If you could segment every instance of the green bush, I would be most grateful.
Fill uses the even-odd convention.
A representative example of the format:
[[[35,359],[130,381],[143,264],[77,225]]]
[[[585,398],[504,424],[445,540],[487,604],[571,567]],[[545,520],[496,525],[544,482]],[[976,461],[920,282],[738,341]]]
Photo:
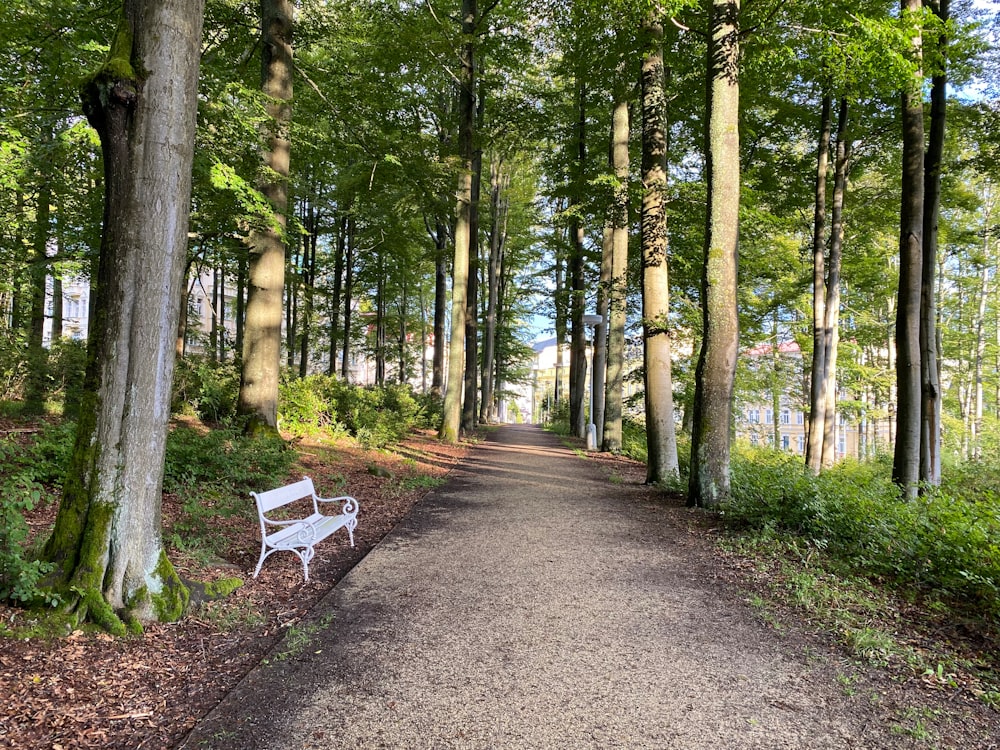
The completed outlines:
[[[240,374],[233,362],[215,363],[203,357],[189,356],[177,361],[174,374],[172,410],[176,413],[194,413],[204,420],[215,422],[224,422],[232,418],[235,414],[239,391]]]
[[[52,569],[51,565],[35,558],[27,547],[29,531],[24,515],[44,499],[45,488],[33,480],[29,474],[10,470],[23,461],[23,453],[21,447],[9,442],[1,442],[0,447],[0,461],[7,472],[0,480],[0,601],[14,600],[22,602],[41,601],[51,604],[58,603],[51,595],[38,588],[39,580]]]
[[[282,384],[279,402],[279,416],[282,428],[294,434],[306,434],[323,429],[345,429],[366,447],[382,447],[400,441],[415,428],[431,424],[437,413],[439,400],[429,397],[417,397],[408,385],[393,384],[380,387],[365,387],[352,385],[336,378],[324,375],[313,375],[306,378],[290,380]]]
[[[199,493],[215,489],[235,495],[244,495],[249,491],[270,488],[284,483],[296,455],[277,437],[245,437],[234,429],[222,428],[203,433],[189,427],[177,427],[170,432],[167,442],[164,476],[164,489],[169,492],[181,493],[196,487]]]
[[[1000,496],[984,492],[971,501],[945,487],[925,494],[915,501],[904,500],[883,464],[845,461],[815,478],[804,466],[800,458],[776,451],[754,450],[733,454],[732,503],[723,511],[728,520],[739,527],[798,535],[837,558],[852,571],[973,603],[984,611],[1000,616]]]
[[[23,395],[23,387],[27,375],[26,354],[26,346],[21,334],[8,328],[0,331],[0,399],[7,401],[19,400]]]
[[[50,394],[62,400],[64,417],[75,418],[78,413],[83,393],[87,361],[87,344],[83,341],[65,338],[53,343],[49,353],[47,366]]]

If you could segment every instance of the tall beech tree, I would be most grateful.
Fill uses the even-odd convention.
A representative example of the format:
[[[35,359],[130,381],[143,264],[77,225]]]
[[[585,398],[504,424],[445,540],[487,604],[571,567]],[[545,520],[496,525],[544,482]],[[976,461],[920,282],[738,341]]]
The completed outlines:
[[[125,632],[124,620],[137,630],[141,621],[179,619],[189,601],[189,592],[163,551],[161,532],[162,481],[182,277],[185,264],[197,101],[197,79],[203,8],[202,0],[123,0],[121,20],[105,64],[82,86],[83,111],[100,136],[105,166],[105,205],[98,277],[96,311],[90,341],[86,389],[74,448],[54,529],[43,555],[55,565],[50,582],[65,595],[78,620],[86,617],[115,632]]]
[[[911,79],[905,83],[900,95],[903,142],[902,155],[902,185],[899,242],[899,283],[895,335],[897,395],[896,428],[892,476],[907,497],[916,497],[920,478],[921,434],[922,429],[921,354],[921,315],[924,196],[924,117],[922,95],[922,36],[920,22],[921,0],[901,0],[901,14],[911,24],[910,55],[915,69]]]
[[[465,341],[468,281],[471,249],[474,245],[471,233],[472,189],[476,115],[475,91],[476,87],[476,38],[478,19],[478,0],[462,0],[461,19],[462,44],[460,51],[459,90],[459,128],[458,147],[460,162],[458,175],[452,282],[451,336],[449,341],[447,382],[445,388],[443,421],[439,434],[441,441],[453,443],[458,441],[462,414],[462,397],[464,389]]]
[[[706,169],[708,193],[701,288],[703,336],[696,374],[688,503],[693,506],[714,507],[726,501],[730,493],[730,437],[733,389],[739,343],[739,322],[737,306],[737,274],[740,192],[739,93],[740,49],[739,28],[740,0],[712,0],[710,15],[710,37],[708,47],[708,113],[706,127]]]
[[[274,210],[264,225],[257,228],[251,234],[242,364],[238,413],[246,418],[248,433],[277,432],[277,410],[281,347],[281,327],[285,264],[285,244],[284,231],[287,225],[288,185],[291,146],[289,135],[293,89],[292,35],[294,7],[291,0],[261,0],[262,64],[262,84],[268,121],[265,126],[264,170],[259,188]]]
[[[939,485],[941,481],[941,454],[942,398],[939,369],[938,324],[937,305],[938,227],[941,209],[941,176],[945,139],[947,93],[946,50],[948,42],[946,30],[950,15],[950,0],[926,0],[925,5],[930,7],[941,23],[941,28],[932,41],[936,60],[931,89],[930,127],[924,160],[924,192],[922,250],[920,336],[921,362],[921,405],[920,480],[929,485]]]
[[[615,182],[608,211],[609,215],[610,243],[604,247],[610,250],[610,278],[608,294],[608,314],[607,365],[603,414],[602,447],[604,451],[621,452],[623,439],[623,388],[625,369],[625,333],[627,318],[629,219],[629,140],[630,128],[629,105],[629,87],[619,78],[615,86],[611,133],[611,165],[615,178]]]
[[[675,430],[672,386],[671,337],[669,321],[669,295],[668,242],[666,212],[667,168],[667,120],[666,83],[663,55],[663,27],[659,19],[651,13],[642,22],[643,53],[641,75],[642,119],[642,286],[647,457],[647,483],[658,483],[677,476],[679,471]]]

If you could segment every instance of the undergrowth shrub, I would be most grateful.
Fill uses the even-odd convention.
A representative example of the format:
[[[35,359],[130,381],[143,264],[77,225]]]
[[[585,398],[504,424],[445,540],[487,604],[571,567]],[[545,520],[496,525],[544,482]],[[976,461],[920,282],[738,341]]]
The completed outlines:
[[[734,453],[732,465],[732,500],[723,515],[735,526],[765,533],[786,533],[806,538],[814,546],[827,551],[851,571],[965,601],[994,616],[1000,616],[1000,496],[982,492],[972,502],[946,488],[930,491],[913,501],[903,499],[884,465],[876,462],[862,463],[846,461],[814,477],[796,456],[775,451],[745,450]]]
[[[28,546],[29,530],[24,515],[45,500],[46,492],[44,487],[34,479],[30,467],[29,450],[11,441],[1,441],[0,446],[0,464],[5,468],[0,480],[0,601],[12,600],[21,602],[42,601],[51,604],[57,603],[57,599],[38,588],[38,584],[42,577],[52,570],[52,565],[37,559]]]
[[[47,363],[50,396],[61,400],[63,408],[62,415],[75,420],[78,413],[83,393],[87,360],[87,342],[64,338],[53,343],[49,352]]]
[[[295,454],[278,437],[246,437],[234,429],[222,427],[205,433],[186,426],[178,426],[168,434],[163,484],[165,491],[179,493],[196,486],[199,493],[210,492],[212,488],[236,495],[245,495],[251,490],[259,490],[283,484],[295,458]]]
[[[417,397],[408,385],[392,384],[379,387],[357,386],[327,375],[313,375],[305,378],[296,378],[282,383],[279,401],[279,417],[282,428],[294,434],[308,434],[324,429],[344,429],[366,447],[382,447],[400,441],[415,428],[431,426],[440,413],[439,399],[427,396]]]
[[[225,422],[234,416],[239,393],[240,374],[236,366],[233,362],[215,363],[204,357],[196,356],[188,356],[176,362],[173,386],[172,409],[175,413],[192,413],[207,421],[216,422]]]

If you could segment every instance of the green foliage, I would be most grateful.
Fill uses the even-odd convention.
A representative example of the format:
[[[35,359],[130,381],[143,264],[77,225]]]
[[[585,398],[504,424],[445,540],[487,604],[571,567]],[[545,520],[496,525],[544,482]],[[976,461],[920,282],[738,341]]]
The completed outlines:
[[[49,396],[62,399],[64,417],[76,418],[82,397],[87,361],[87,342],[64,338],[53,344],[49,351],[47,363],[47,381]]]
[[[163,485],[166,492],[187,493],[196,487],[198,495],[214,493],[244,495],[249,491],[282,484],[294,460],[294,455],[280,439],[268,437],[256,438],[245,437],[233,428],[223,428],[202,432],[192,428],[181,426],[172,430],[168,436]]]
[[[27,373],[26,350],[23,337],[14,334],[9,330],[5,330],[0,333],[0,399],[7,401],[20,398]]]
[[[0,481],[0,601],[12,600],[22,602],[40,601],[53,605],[58,603],[58,599],[38,586],[40,580],[52,569],[51,565],[36,559],[26,547],[30,531],[23,515],[44,500],[45,489],[31,477],[31,473],[15,471],[4,475]],[[4,441],[0,446],[0,462],[6,466],[22,463],[21,447]]]
[[[282,428],[296,434],[306,434],[324,429],[343,427],[364,446],[379,448],[400,441],[414,428],[432,426],[440,414],[440,402],[436,398],[416,395],[409,386],[395,384],[378,387],[355,386],[327,375],[313,375],[306,378],[292,380],[282,384],[279,401],[279,418]]]
[[[214,363],[204,357],[187,357],[178,361],[175,370],[173,389],[173,411],[179,413],[191,411],[206,421],[222,422],[234,416],[239,392],[239,372],[233,363]]]
[[[737,453],[733,462],[733,501],[724,513],[735,526],[804,537],[812,547],[825,550],[856,573],[890,581],[901,586],[965,601],[990,614],[1000,616],[1000,496],[980,492],[973,501],[968,491],[932,490],[913,502],[902,499],[885,466],[877,463],[844,462],[816,478],[810,474],[796,457],[776,452],[757,450]]]

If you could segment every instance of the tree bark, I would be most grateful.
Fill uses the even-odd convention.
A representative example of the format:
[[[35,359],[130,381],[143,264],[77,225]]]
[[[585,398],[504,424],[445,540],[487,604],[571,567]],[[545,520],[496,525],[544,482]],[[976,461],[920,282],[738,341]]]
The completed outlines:
[[[612,118],[611,164],[617,182],[609,210],[611,236],[611,276],[608,302],[609,312],[607,368],[605,385],[604,418],[602,450],[617,453],[622,450],[623,387],[624,373],[628,248],[628,185],[629,163],[628,143],[630,126],[627,94],[620,81],[617,86]]]
[[[448,443],[457,443],[461,425],[465,356],[465,336],[470,255],[472,245],[471,224],[473,159],[475,138],[476,44],[475,37],[478,18],[477,0],[462,0],[461,17],[461,29],[464,42],[460,52],[461,61],[459,103],[459,144],[460,170],[458,178],[452,285],[451,333],[449,345],[448,374],[445,390],[443,421],[439,435],[441,440]]]
[[[480,149],[474,151],[473,164],[470,222],[470,253],[468,287],[465,335],[465,353],[464,392],[461,427],[462,433],[471,434],[475,429],[478,416],[478,373],[478,306],[480,257],[479,234],[480,202],[482,167],[482,153]],[[480,114],[482,109],[480,100]]]
[[[930,126],[924,164],[924,211],[923,218],[920,341],[921,355],[921,426],[920,481],[926,485],[939,485],[941,481],[941,441],[942,397],[939,379],[938,327],[936,297],[936,278],[938,247],[938,227],[941,198],[941,172],[945,139],[947,88],[947,76],[943,68],[932,76]],[[947,23],[950,17],[950,0],[929,0],[928,4],[942,22]],[[942,32],[936,40],[941,59],[946,60],[947,36]]]
[[[34,239],[30,266],[31,300],[28,334],[28,373],[26,384],[24,408],[27,414],[40,414],[44,412],[47,387],[47,352],[43,345],[45,314],[46,282],[48,268],[47,249],[50,231],[52,191],[48,180],[43,180],[37,192]]]
[[[903,142],[899,253],[900,259],[898,299],[895,335],[897,394],[896,433],[892,477],[907,497],[916,497],[920,478],[921,432],[922,427],[921,356],[922,236],[923,232],[924,196],[923,162],[924,158],[924,125],[920,80],[920,73],[901,93],[901,107]],[[902,12],[912,17],[915,24],[921,8],[921,0],[902,0]],[[917,33],[912,53],[916,60],[920,57],[921,36]]]
[[[265,176],[261,191],[273,208],[270,225],[253,231],[249,243],[248,286],[241,380],[238,413],[247,419],[247,432],[277,432],[277,407],[280,370],[282,301],[284,286],[285,249],[284,231],[287,225],[288,183],[290,160],[289,131],[293,90],[292,34],[294,6],[291,0],[261,0],[260,8],[262,27],[262,86],[266,101],[265,108],[270,121],[267,127],[264,156]]]
[[[433,331],[434,342],[431,387],[431,393],[441,396],[443,392],[446,343],[447,289],[448,264],[447,251],[448,238],[446,224],[438,218],[436,222],[435,243],[435,285]]]
[[[827,93],[822,101],[816,175],[812,249],[813,259],[813,351],[811,360],[810,407],[805,460],[806,464],[814,474],[819,474],[822,468],[823,442],[826,415],[825,410],[826,403],[823,389],[826,373],[826,270],[825,252],[827,182],[832,123],[832,97]]]
[[[838,387],[837,374],[837,362],[839,346],[839,321],[841,286],[841,273],[844,233],[844,210],[850,161],[853,148],[848,126],[849,118],[848,102],[845,98],[840,101],[837,132],[834,187],[831,221],[830,253],[827,272],[825,314],[825,366],[823,387],[824,409],[824,419],[822,447],[822,468],[830,468],[836,462],[837,398]]]
[[[666,205],[667,173],[667,131],[666,82],[663,58],[663,27],[655,18],[647,17],[642,28],[647,46],[642,62],[641,80],[642,84],[642,276],[647,455],[647,484],[660,483],[677,477],[679,473],[674,417],[669,309],[669,279]]]
[[[329,352],[328,375],[333,376],[337,374],[337,359],[341,317],[340,313],[347,235],[347,216],[343,213],[338,222],[336,253],[334,264],[332,298],[329,308],[329,333],[330,343]]]
[[[505,192],[510,180],[501,156],[493,155],[490,166],[490,179],[491,222],[487,279],[487,295],[486,328],[483,338],[482,394],[482,405],[480,411],[480,421],[484,423],[492,422],[494,418],[494,374],[496,367],[496,346],[500,283],[500,263],[504,240],[504,228],[507,212],[507,200]]]
[[[730,493],[730,443],[732,400],[739,341],[737,290],[740,188],[739,115],[739,78],[740,52],[738,23],[740,11],[740,0],[713,0],[711,12],[711,38],[709,46],[709,72],[706,165],[708,185],[708,199],[702,280],[703,339],[696,373],[689,494],[688,504],[701,507],[715,507],[728,500]]]
[[[585,398],[587,385],[586,330],[584,319],[586,303],[584,229],[582,220],[575,212],[569,228],[571,252],[570,259],[570,324],[569,411],[571,433],[580,438],[586,437],[586,421]],[[576,171],[573,202],[579,204],[583,202],[586,162],[586,86],[578,73],[576,84],[577,106],[578,117],[575,135],[576,155]]]
[[[595,332],[595,351],[593,360],[594,374],[593,384],[594,412],[597,445],[604,451],[608,450],[605,444],[605,427],[608,408],[608,380],[611,364],[611,354],[609,342],[610,310],[610,300],[612,283],[613,243],[613,220],[609,205],[605,220],[602,235],[602,247],[597,296],[597,312],[602,321]],[[619,352],[617,356],[622,357],[624,352]]]
[[[354,270],[356,251],[356,217],[352,211],[348,218],[347,228],[346,249],[344,268],[344,312],[343,341],[341,361],[341,377],[346,383],[349,379],[350,367],[350,354],[352,327],[352,300],[354,280]]]
[[[89,345],[87,379],[75,445],[54,529],[45,547],[45,558],[56,564],[53,579],[76,608],[74,612],[118,633],[125,633],[123,618],[138,629],[140,620],[176,620],[183,614],[190,595],[163,551],[161,535],[162,480],[181,289],[185,264],[197,101],[197,79],[203,0],[124,0],[122,18],[107,65],[83,88],[84,110],[101,138],[105,168],[105,206],[97,288],[98,297]]]

